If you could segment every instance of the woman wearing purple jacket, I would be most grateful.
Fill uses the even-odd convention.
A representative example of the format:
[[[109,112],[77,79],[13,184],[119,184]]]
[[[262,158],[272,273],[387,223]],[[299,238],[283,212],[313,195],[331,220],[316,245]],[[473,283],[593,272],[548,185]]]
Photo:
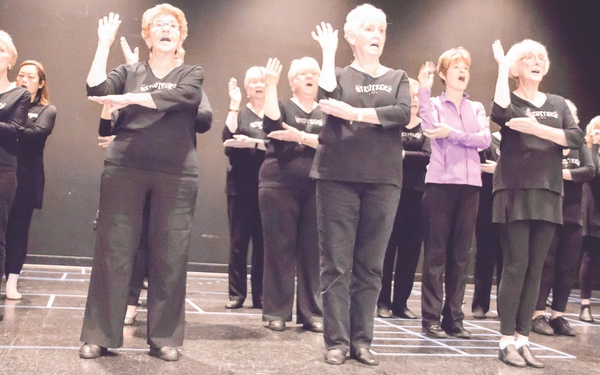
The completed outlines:
[[[437,71],[445,86],[445,91],[438,97],[430,98],[435,69],[432,62],[427,62],[421,69],[419,75],[419,97],[421,104],[420,114],[425,135],[431,140],[431,157],[425,181],[426,186],[423,198],[424,232],[424,255],[422,285],[422,320],[423,332],[429,337],[444,338],[448,335],[460,338],[470,338],[470,334],[463,326],[462,303],[465,289],[468,265],[471,258],[471,244],[475,228],[481,182],[480,163],[478,148],[484,149],[489,146],[491,138],[484,108],[481,103],[470,101],[464,91],[469,83],[471,59],[469,53],[462,46],[445,51],[438,60]],[[444,290],[442,286],[445,281],[446,297],[443,307]]]

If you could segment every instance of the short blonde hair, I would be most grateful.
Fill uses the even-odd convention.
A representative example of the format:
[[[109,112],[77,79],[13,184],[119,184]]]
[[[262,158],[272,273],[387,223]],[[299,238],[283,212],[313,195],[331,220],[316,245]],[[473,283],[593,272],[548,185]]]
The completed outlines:
[[[419,85],[418,81],[414,79],[410,78],[409,79],[409,90],[415,88],[418,92]]]
[[[10,57],[9,63],[8,70],[11,70],[15,65],[18,55],[18,54],[11,37],[8,33],[2,30],[0,30],[0,44],[4,45],[8,52]]]
[[[145,11],[142,17],[142,27],[141,34],[145,42],[149,37],[150,33],[151,23],[157,18],[162,15],[171,15],[175,17],[180,26],[180,43],[176,52],[181,60],[182,61],[185,54],[185,51],[181,45],[182,45],[188,35],[188,27],[185,15],[180,9],[167,3],[163,3],[155,6]],[[151,49],[151,45],[147,47]]]
[[[348,34],[352,33],[356,33],[365,21],[368,16],[373,15],[378,16],[382,18],[383,22],[387,22],[386,14],[380,9],[370,4],[366,3],[358,6],[348,13],[344,27],[344,35],[345,39],[349,42]]]
[[[591,148],[593,143],[592,131],[596,130],[600,130],[600,116],[595,116],[590,122],[587,126],[586,129],[586,141],[589,148]]]
[[[521,59],[527,54],[539,49],[543,50],[546,57],[545,69],[541,74],[546,75],[549,69],[550,62],[548,58],[547,50],[545,46],[538,42],[530,39],[526,39],[522,41],[515,44],[510,48],[506,54],[506,58],[510,60],[509,77],[518,83],[518,74],[517,65]]]
[[[265,68],[263,67],[257,66],[253,66],[247,70],[245,75],[244,82],[244,87],[246,90],[249,84],[250,80],[253,76],[255,74],[261,77],[262,78],[264,78],[265,72]]]
[[[303,57],[299,59],[294,59],[291,63],[290,68],[288,72],[288,79],[290,86],[292,86],[293,80],[298,74],[301,70],[310,69],[315,69],[319,75],[320,73],[320,67],[318,62],[314,58],[310,57]]]
[[[576,106],[571,100],[567,99],[565,99],[565,101],[576,124],[579,124],[580,121],[578,117],[578,110]]]
[[[468,68],[470,70],[471,62],[471,58],[470,54],[466,49],[462,47],[453,48],[446,51],[439,57],[437,67],[437,71],[445,76],[447,75],[447,72],[451,64],[455,62],[460,60],[464,61]],[[445,80],[440,77],[443,83],[445,84]]]

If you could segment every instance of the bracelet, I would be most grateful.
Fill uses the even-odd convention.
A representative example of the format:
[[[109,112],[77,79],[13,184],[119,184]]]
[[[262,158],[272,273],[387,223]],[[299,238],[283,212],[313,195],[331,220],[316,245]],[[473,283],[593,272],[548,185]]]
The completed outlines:
[[[303,145],[303,142],[307,139],[306,137],[306,133],[303,131],[301,131],[301,141],[297,143],[300,145]]]
[[[238,113],[239,111],[240,110],[229,109],[229,112],[233,112]]]

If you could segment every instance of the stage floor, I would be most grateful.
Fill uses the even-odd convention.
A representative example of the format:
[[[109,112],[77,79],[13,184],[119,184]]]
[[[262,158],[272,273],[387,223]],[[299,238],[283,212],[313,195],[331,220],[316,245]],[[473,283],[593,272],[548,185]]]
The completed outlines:
[[[545,362],[546,368],[540,371],[514,368],[505,365],[497,359],[497,348],[499,323],[496,319],[474,320],[470,312],[473,285],[467,285],[464,309],[466,317],[464,324],[474,337],[470,340],[435,340],[425,337],[421,332],[420,320],[376,319],[372,350],[380,360],[380,366],[369,367],[350,359],[342,366],[326,365],[323,360],[324,349],[322,335],[305,331],[292,321],[285,332],[271,332],[261,320],[261,310],[245,307],[238,310],[225,310],[224,305],[227,301],[227,274],[188,273],[186,309],[186,334],[179,361],[168,363],[148,355],[145,306],[140,307],[135,325],[124,327],[124,348],[111,350],[109,355],[91,360],[78,358],[80,332],[89,279],[89,268],[26,265],[19,281],[23,299],[19,301],[0,300],[5,319],[0,324],[0,374],[305,374],[519,374],[525,371],[548,374],[596,374],[600,363],[600,325],[588,324],[577,320],[579,309],[578,291],[574,291],[565,315],[577,333],[576,337],[550,337],[531,334],[530,338],[532,351]],[[408,306],[415,314],[420,312],[420,286],[416,283]],[[600,297],[595,291],[592,307],[596,320],[600,322]],[[145,303],[145,290],[141,300]]]

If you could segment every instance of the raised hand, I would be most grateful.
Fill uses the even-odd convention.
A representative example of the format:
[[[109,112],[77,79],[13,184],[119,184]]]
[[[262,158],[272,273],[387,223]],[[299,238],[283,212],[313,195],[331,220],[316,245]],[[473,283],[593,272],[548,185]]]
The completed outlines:
[[[322,22],[321,24],[316,26],[316,31],[311,31],[312,38],[320,44],[322,51],[336,52],[338,45],[338,30],[333,30],[332,26],[328,23]]]
[[[510,68],[510,62],[506,55],[505,56],[504,50],[500,41],[501,40],[497,40],[492,44],[492,48],[495,61],[498,63],[499,69],[502,69],[506,71]]]
[[[265,75],[264,79],[265,83],[265,86],[277,86],[278,82],[279,82],[280,76],[282,70],[282,66],[280,62],[277,58],[269,58],[269,59],[265,67]]]
[[[99,20],[98,33],[98,43],[105,46],[110,47],[116,38],[116,34],[121,23],[121,21],[118,14],[110,12],[108,16],[105,16]]]
[[[228,84],[228,89],[230,100],[230,104],[230,109],[239,109],[242,97],[241,95],[241,91],[237,84],[237,80],[235,78],[231,78]],[[234,104],[237,108],[231,108]]]
[[[418,80],[420,87],[425,87],[431,89],[433,85],[434,78],[434,74],[436,70],[434,63],[431,61],[427,61],[425,64],[421,65],[418,76]]]
[[[137,46],[132,52],[132,50],[125,37],[122,36],[120,39],[120,44],[122,49],[126,64],[134,64],[139,62],[139,49]]]

